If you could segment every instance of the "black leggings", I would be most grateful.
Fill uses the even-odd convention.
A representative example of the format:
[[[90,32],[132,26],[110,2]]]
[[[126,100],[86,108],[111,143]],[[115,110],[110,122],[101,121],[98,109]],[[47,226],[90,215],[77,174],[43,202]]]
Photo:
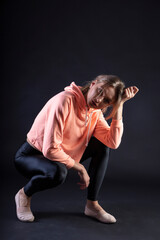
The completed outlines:
[[[36,192],[55,187],[61,184],[65,181],[68,171],[65,165],[61,163],[56,161],[52,161],[44,157],[42,153],[34,148],[26,141],[20,148],[17,152],[15,158],[15,165],[18,171],[24,176],[30,180],[24,187],[24,191],[26,195],[30,197]],[[87,159],[91,157],[91,161],[89,166],[88,173],[90,177],[90,183],[88,189],[88,194],[87,199],[94,201],[98,200],[98,196],[100,188],[104,178],[107,167],[109,156],[109,148],[96,139],[97,138],[92,137],[81,159],[81,163]]]

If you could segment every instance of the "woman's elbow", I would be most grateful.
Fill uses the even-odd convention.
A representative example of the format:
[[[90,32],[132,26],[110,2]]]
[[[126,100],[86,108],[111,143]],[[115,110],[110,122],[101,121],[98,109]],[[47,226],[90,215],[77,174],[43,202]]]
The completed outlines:
[[[112,144],[110,146],[111,149],[117,149],[119,147],[120,143],[121,142],[112,142]]]

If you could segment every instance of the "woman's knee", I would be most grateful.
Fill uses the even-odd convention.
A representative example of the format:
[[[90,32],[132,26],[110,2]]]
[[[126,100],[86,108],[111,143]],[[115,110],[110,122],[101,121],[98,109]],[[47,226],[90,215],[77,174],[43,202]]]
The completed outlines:
[[[105,155],[109,156],[110,148],[108,147],[103,144],[102,144],[101,148],[101,152]]]
[[[60,185],[61,184],[64,183],[65,180],[67,176],[68,171],[65,165],[60,163],[58,163],[57,173],[57,177]]]
[[[66,178],[68,172],[66,167],[65,165],[58,162],[57,164],[57,161],[54,165],[53,169],[52,170],[50,169],[51,171],[46,173],[47,178],[48,178],[53,185],[54,186],[58,185],[63,184]]]
[[[94,155],[101,155],[106,156],[104,155],[109,156],[110,148],[105,145],[97,139],[94,139],[94,143],[93,152]]]
[[[27,142],[24,142],[20,147],[15,154],[14,161],[15,166],[17,166],[22,163],[23,159],[26,154],[25,153],[26,150],[28,150],[27,147],[30,148],[28,147],[32,148],[31,147]]]
[[[22,158],[18,150],[17,153],[16,153],[14,158],[13,161],[14,165],[18,171],[20,170],[22,163]]]

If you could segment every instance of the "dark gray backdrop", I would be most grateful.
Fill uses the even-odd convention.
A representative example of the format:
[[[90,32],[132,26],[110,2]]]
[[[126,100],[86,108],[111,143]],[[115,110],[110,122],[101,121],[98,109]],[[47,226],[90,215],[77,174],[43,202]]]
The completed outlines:
[[[116,74],[125,82],[127,86],[136,85],[140,90],[135,99],[126,103],[124,111],[124,134],[120,148],[111,152],[110,166],[108,173],[111,178],[117,177],[122,178],[143,179],[155,182],[159,180],[160,161],[159,156],[159,115],[160,63],[159,59],[160,47],[160,34],[159,1],[152,0],[148,1],[115,1],[111,0],[87,1],[67,1],[63,0],[49,1],[14,1],[8,0],[3,3],[1,10],[2,14],[3,32],[2,38],[3,42],[3,78],[1,82],[2,111],[2,136],[1,136],[3,155],[0,162],[4,175],[14,174],[13,158],[17,149],[25,139],[27,133],[35,117],[47,100],[73,81],[80,85],[86,81],[91,80],[100,74]]]

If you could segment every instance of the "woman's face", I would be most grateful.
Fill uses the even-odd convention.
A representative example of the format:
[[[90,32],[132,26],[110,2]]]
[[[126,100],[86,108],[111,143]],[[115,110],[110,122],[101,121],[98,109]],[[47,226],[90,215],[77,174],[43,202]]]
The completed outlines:
[[[115,89],[113,87],[107,86],[104,87],[104,83],[97,83],[97,81],[93,81],[90,86],[90,89],[89,89],[86,97],[87,105],[92,108],[99,109],[101,109],[111,105],[114,103],[115,93]]]

